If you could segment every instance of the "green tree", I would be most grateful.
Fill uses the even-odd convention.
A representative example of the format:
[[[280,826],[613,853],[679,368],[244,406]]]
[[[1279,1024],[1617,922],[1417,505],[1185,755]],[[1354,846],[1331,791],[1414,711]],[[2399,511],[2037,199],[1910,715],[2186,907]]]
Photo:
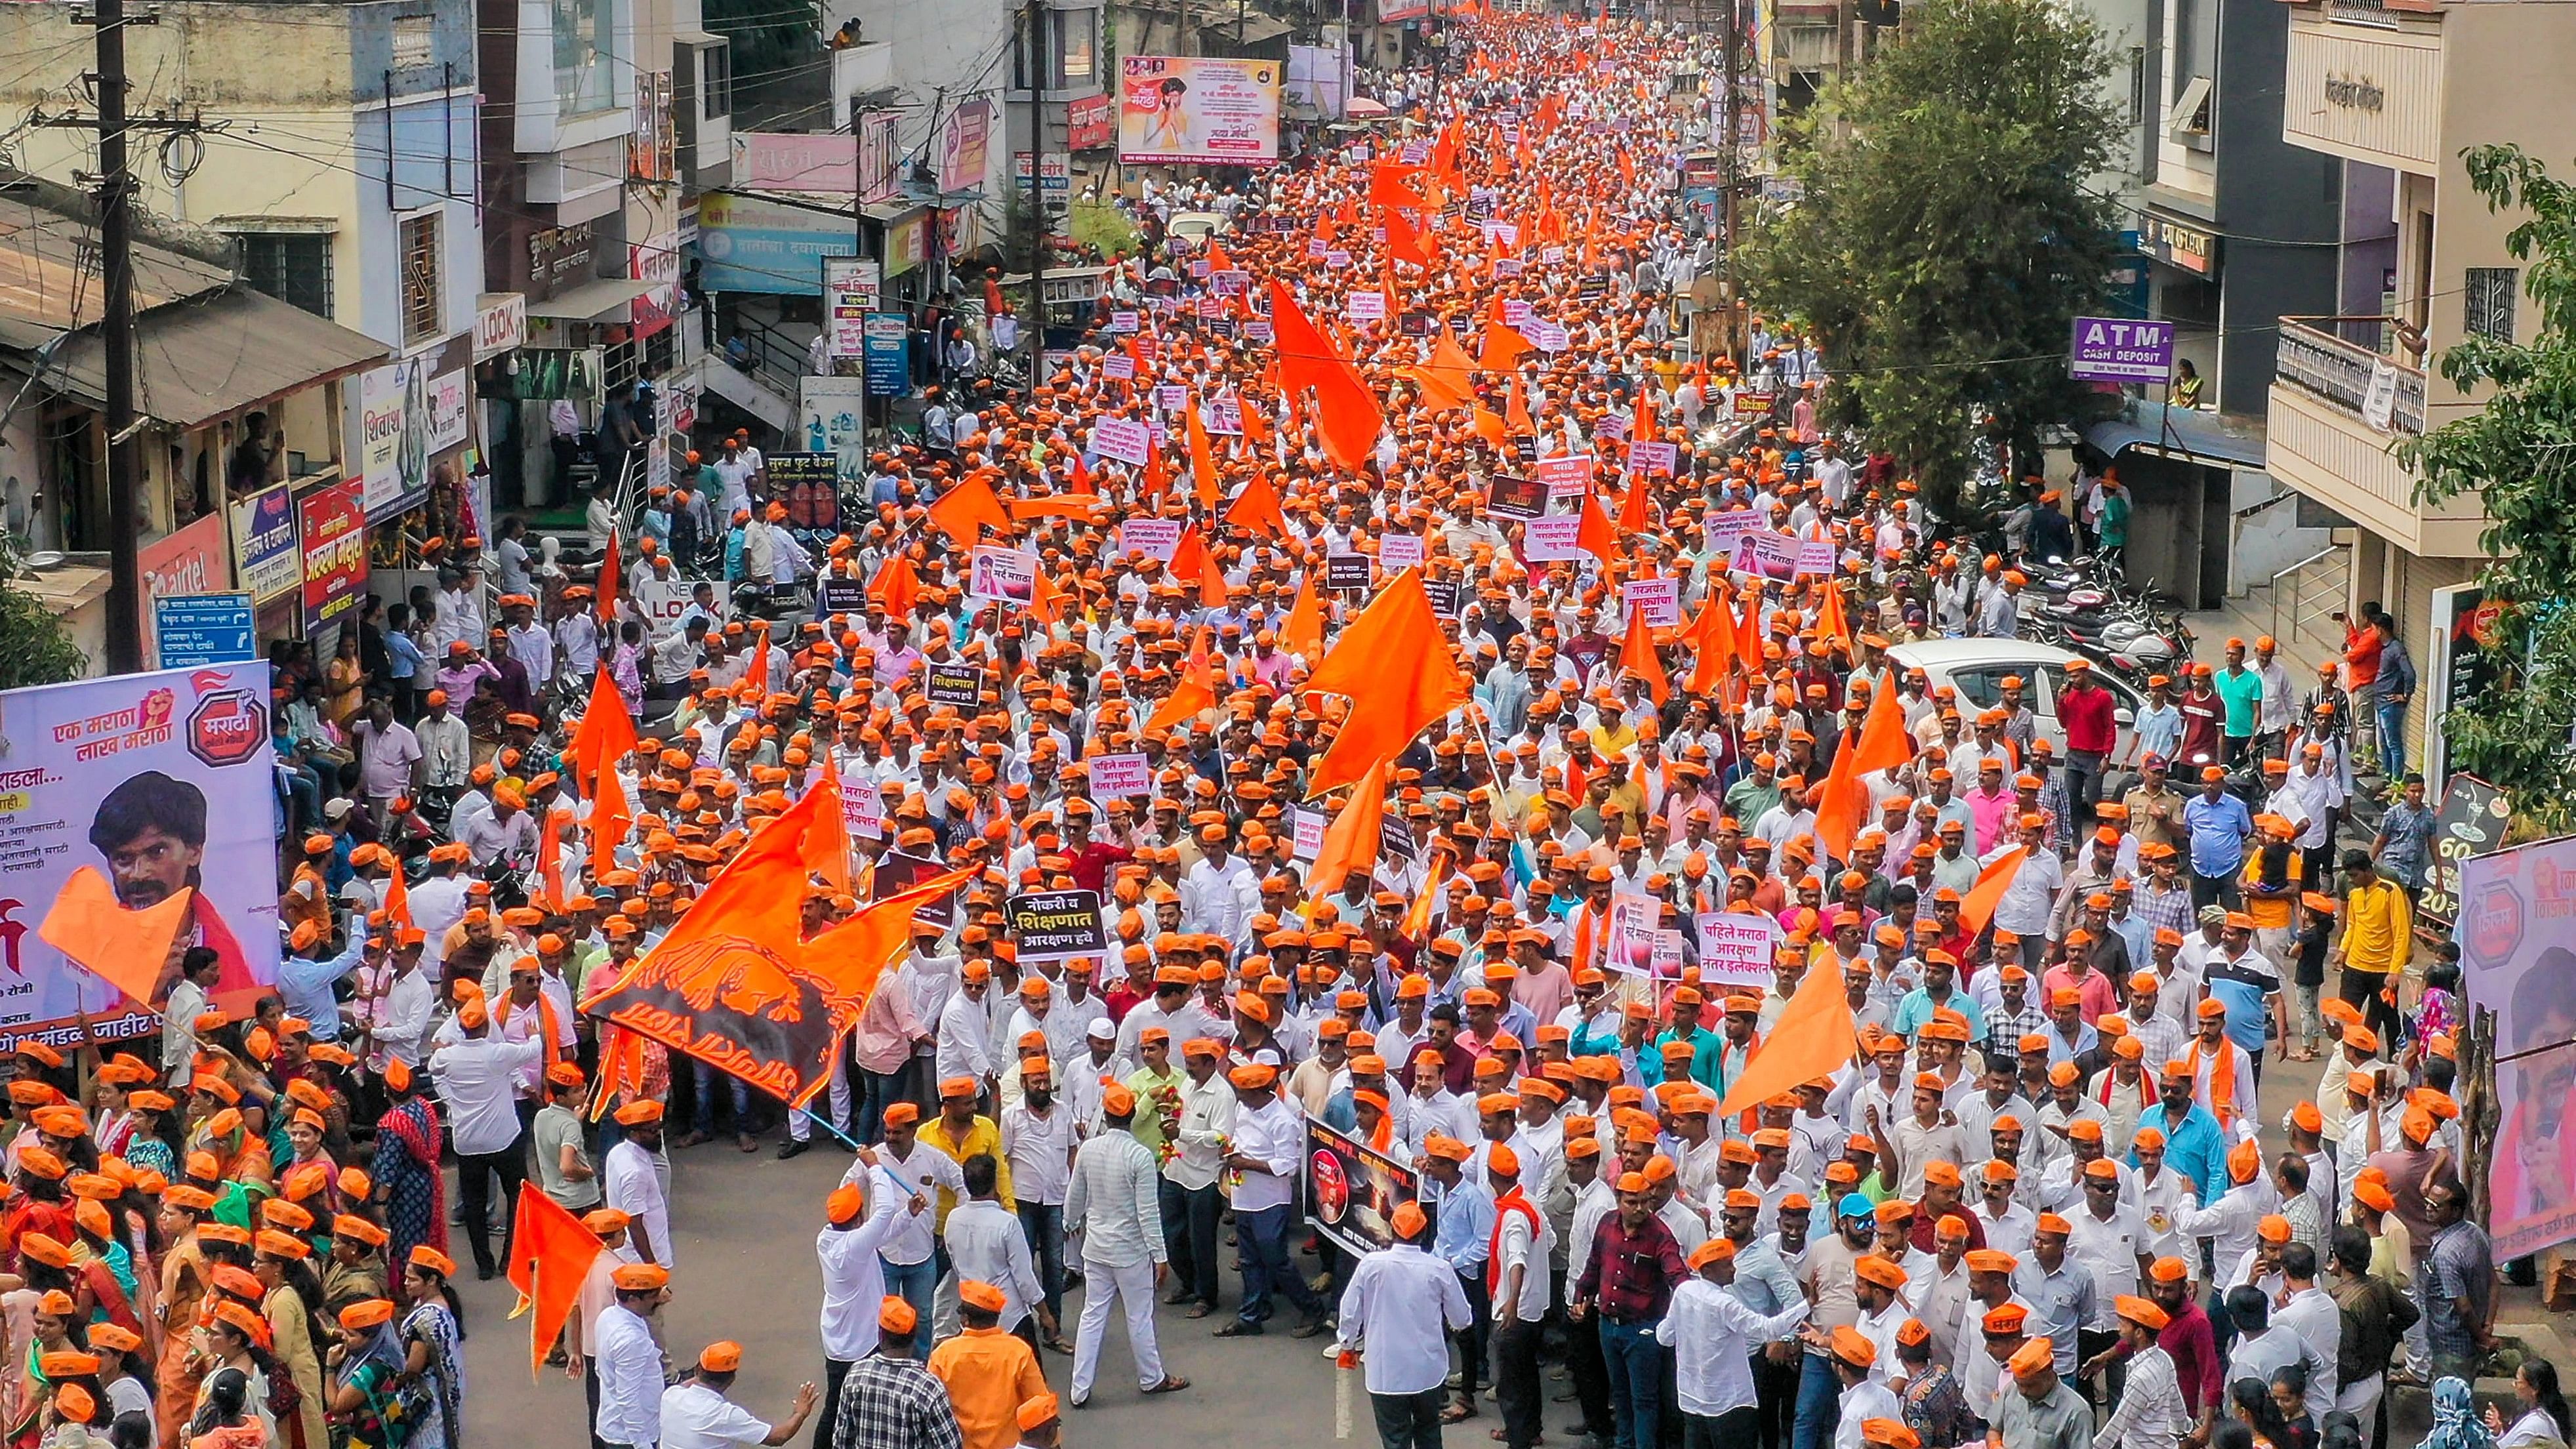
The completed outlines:
[[[22,546],[15,538],[0,532],[0,690],[63,682],[79,677],[86,667],[86,657],[64,634],[59,622],[43,602],[15,583],[23,562]]]
[[[1801,319],[1820,333],[1833,374],[1822,409],[1829,421],[1860,426],[1917,478],[1933,508],[1956,517],[1980,432],[2035,458],[2038,427],[2085,418],[2099,399],[2065,374],[2072,319],[2102,303],[2117,250],[2118,207],[2090,181],[2113,166],[2126,128],[2103,88],[2113,57],[2097,25],[2079,11],[2050,0],[1934,0],[1909,10],[1904,38],[1876,53],[1851,81],[1833,84],[1784,133],[1784,171],[1801,185],[1801,199],[1757,227],[1739,263],[1755,307]]]
[[[2532,342],[2473,335],[2441,356],[2439,374],[2462,392],[2491,386],[2484,408],[2398,446],[2397,456],[2418,474],[2418,496],[2429,505],[2475,491],[2491,521],[2481,537],[2490,558],[2478,580],[2487,597],[2506,606],[2492,650],[2500,686],[2454,702],[2443,723],[2453,763],[2507,790],[2518,812],[2555,832],[2576,826],[2576,756],[2569,752],[2571,722],[2576,722],[2576,555],[2576,397],[2576,186],[2554,179],[2539,160],[2510,145],[2473,147],[2463,153],[2470,183],[2494,210],[2527,213],[2505,238],[2509,254],[2525,263],[2523,284],[2538,313]]]

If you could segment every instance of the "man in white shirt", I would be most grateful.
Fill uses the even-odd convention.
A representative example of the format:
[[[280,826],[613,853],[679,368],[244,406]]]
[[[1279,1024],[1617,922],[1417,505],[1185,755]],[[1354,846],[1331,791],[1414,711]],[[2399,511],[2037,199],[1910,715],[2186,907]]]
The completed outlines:
[[[895,1102],[883,1112],[883,1142],[872,1157],[855,1161],[844,1177],[845,1183],[868,1177],[868,1196],[899,1195],[935,1200],[935,1189],[943,1188],[962,1196],[964,1184],[959,1165],[943,1151],[919,1141],[920,1108],[912,1102]],[[880,1247],[886,1294],[907,1300],[925,1325],[931,1318],[938,1271],[934,1217],[924,1213],[902,1221]],[[930,1334],[926,1327],[913,1341],[914,1356],[926,1361]]]
[[[615,1115],[625,1134],[604,1156],[601,1167],[603,1202],[627,1216],[634,1249],[640,1260],[668,1268],[671,1258],[667,1200],[656,1161],[663,1139],[663,1104],[649,1099],[627,1103]]]
[[[1228,847],[1229,831],[1222,822],[1213,822],[1201,826],[1198,839],[1203,858],[1189,868],[1180,885],[1184,931],[1235,939],[1240,938],[1250,917],[1260,910],[1258,878],[1247,862],[1230,854]]]
[[[746,1445],[783,1446],[795,1436],[812,1413],[818,1400],[816,1384],[804,1382],[795,1393],[789,1416],[775,1425],[761,1420],[726,1396],[738,1373],[743,1351],[740,1344],[729,1340],[711,1344],[701,1352],[695,1371],[663,1391],[659,1411],[660,1449],[735,1449]]]
[[[2175,1449],[2193,1419],[2180,1388],[2176,1368],[2170,1355],[2158,1345],[2158,1335],[2169,1323],[2169,1315],[2151,1299],[2122,1295],[2114,1300],[2120,1339],[2129,1352],[2126,1382],[2110,1406],[2108,1417],[2092,1441],[2096,1449]]]
[[[1679,1407],[1686,1418],[1709,1419],[1707,1443],[1750,1444],[1758,1437],[1758,1402],[1751,1368],[1755,1346],[1789,1337],[1808,1317],[1809,1307],[1802,1297],[1786,1303],[1778,1313],[1766,1316],[1747,1306],[1732,1290],[1738,1245],[1727,1237],[1713,1237],[1693,1251],[1686,1260],[1694,1275],[1676,1286],[1664,1318],[1656,1325],[1656,1339],[1676,1352],[1676,1384]]]
[[[1439,1441],[1450,1335],[1466,1330],[1474,1317],[1456,1273],[1422,1246],[1430,1225],[1421,1206],[1410,1200],[1397,1204],[1390,1216],[1394,1245],[1367,1253],[1357,1263],[1339,1304],[1338,1337],[1341,1364],[1348,1368],[1357,1349],[1381,1442],[1389,1448]]]
[[[984,999],[990,985],[990,967],[985,961],[967,961],[961,969],[959,989],[950,995],[940,1010],[936,1036],[935,1069],[939,1080],[962,1076],[974,1078],[983,1092],[993,1094],[995,1066],[991,1044],[992,1020]]]
[[[1491,1334],[1495,1396],[1502,1415],[1504,1440],[1509,1449],[1526,1449],[1540,1438],[1542,1381],[1539,1366],[1539,1334],[1553,1291],[1550,1268],[1554,1245],[1553,1228],[1522,1188],[1525,1160],[1507,1143],[1495,1142],[1486,1147],[1487,1186],[1495,1196],[1496,1238],[1489,1273],[1492,1321]]]
[[[1071,1350],[1060,1334],[1064,1235],[1063,1202],[1080,1133],[1075,1108],[1056,1100],[1051,1071],[1044,1060],[1033,1057],[1021,1063],[1021,1099],[1003,1109],[998,1126],[1012,1174],[1018,1220],[1037,1265],[1048,1336],[1046,1346],[1063,1353]],[[989,1282],[1002,1283],[1002,1278],[969,1274]]]
[[[490,1181],[496,1173],[502,1182],[505,1253],[518,1195],[526,1176],[525,1132],[517,1112],[519,1073],[537,1066],[546,1045],[537,1035],[512,1043],[491,1032],[487,1008],[479,997],[460,1006],[454,1021],[463,1038],[432,1053],[428,1064],[449,1114],[454,1149],[457,1155],[466,1236],[481,1280],[491,1280],[497,1272],[489,1241]]]
[[[894,1231],[927,1215],[930,1203],[924,1194],[879,1193],[871,1207],[867,1190],[876,1180],[871,1173],[838,1185],[826,1200],[827,1226],[818,1233],[816,1248],[823,1289],[820,1329],[825,1359],[824,1399],[837,1405],[841,1383],[851,1366],[875,1350],[879,1340],[879,1312],[884,1296],[884,1278],[878,1254]],[[862,1149],[861,1167],[873,1167],[875,1152]]]
[[[663,1390],[662,1358],[649,1321],[669,1299],[667,1268],[641,1262],[616,1269],[611,1276],[617,1301],[597,1315],[599,1398],[592,1429],[594,1440],[628,1449],[652,1449],[661,1439],[660,1413]]]
[[[1171,1155],[1161,1171],[1165,1182],[1159,1209],[1179,1287],[1210,1313],[1218,1306],[1218,1225],[1225,1203],[1219,1181],[1223,1169],[1222,1144],[1233,1128],[1237,1100],[1218,1070],[1225,1054],[1222,1044],[1210,1038],[1193,1037],[1182,1045],[1185,1080],[1180,1089],[1180,1112],[1170,1140]]]
[[[1153,1153],[1129,1131],[1138,1104],[1134,1092],[1120,1082],[1103,1087],[1103,1131],[1085,1142],[1077,1154],[1066,1200],[1066,1231],[1081,1235],[1086,1303],[1078,1326],[1069,1401],[1078,1408],[1087,1402],[1095,1379],[1100,1346],[1112,1309],[1122,1305],[1142,1391],[1153,1395],[1188,1388],[1188,1380],[1164,1372],[1155,1333],[1153,1295],[1169,1274]],[[1446,1362],[1444,1341],[1440,1348],[1443,1374]]]
[[[1058,1336],[1055,1315],[1042,1301],[1042,1288],[1028,1242],[1018,1218],[998,1200],[998,1164],[990,1154],[976,1153],[960,1165],[965,1192],[948,1217],[943,1236],[958,1281],[987,1283],[1001,1291],[1003,1304],[997,1326],[1030,1342],[1033,1356],[1037,1351],[1037,1335],[1023,1329],[1033,1304],[1037,1307],[1039,1324],[1049,1338]]]
[[[1230,1146],[1223,1165],[1238,1176],[1232,1199],[1244,1284],[1238,1320],[1217,1330],[1218,1337],[1261,1335],[1273,1291],[1284,1294],[1302,1315],[1291,1336],[1303,1339],[1321,1333],[1328,1306],[1313,1292],[1293,1260],[1287,1239],[1297,1174],[1303,1157],[1304,1123],[1301,1115],[1278,1094],[1278,1068],[1258,1062],[1235,1067],[1227,1076],[1235,1097]]]

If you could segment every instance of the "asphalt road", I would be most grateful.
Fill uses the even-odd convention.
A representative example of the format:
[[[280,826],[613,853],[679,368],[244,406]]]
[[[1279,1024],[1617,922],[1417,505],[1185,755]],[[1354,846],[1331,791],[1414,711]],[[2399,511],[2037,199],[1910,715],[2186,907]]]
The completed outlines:
[[[673,1229],[679,1253],[674,1300],[663,1312],[665,1340],[675,1359],[687,1361],[709,1342],[730,1337],[747,1349],[734,1397],[758,1415],[782,1416],[799,1383],[820,1379],[819,1286],[812,1253],[824,1199],[848,1164],[847,1152],[823,1145],[791,1162],[776,1161],[770,1143],[748,1156],[723,1138],[674,1153]],[[1168,1370],[1192,1380],[1187,1392],[1151,1399],[1139,1396],[1121,1320],[1113,1320],[1091,1406],[1068,1417],[1068,1443],[1158,1442],[1188,1444],[1202,1436],[1229,1449],[1311,1449],[1334,1432],[1334,1372],[1320,1352],[1330,1339],[1293,1341],[1280,1329],[1254,1340],[1215,1340],[1209,1334],[1225,1317],[1188,1321],[1180,1308],[1158,1308],[1160,1342]],[[585,1408],[580,1385],[556,1370],[530,1381],[526,1325],[506,1319],[514,1297],[505,1282],[478,1283],[469,1275],[457,1285],[467,1307],[468,1429],[477,1442],[521,1441],[577,1444]],[[2269,1063],[2260,1094],[2267,1128],[2315,1086],[2317,1065]],[[1482,1445],[1498,1421],[1488,1400],[1483,1416],[1447,1436],[1451,1446]],[[1061,1395],[1071,1374],[1069,1357],[1042,1355],[1048,1383]],[[1575,1414],[1572,1404],[1546,1407],[1551,1442],[1572,1443],[1558,1428]],[[1355,1406],[1355,1441],[1374,1443],[1367,1402],[1361,1394]],[[1064,1316],[1068,1339],[1079,1310],[1079,1288],[1069,1291]],[[2400,1417],[2410,1426],[2424,1423],[2420,1392]],[[1229,1308],[1240,1287],[1231,1271],[1223,1279]]]

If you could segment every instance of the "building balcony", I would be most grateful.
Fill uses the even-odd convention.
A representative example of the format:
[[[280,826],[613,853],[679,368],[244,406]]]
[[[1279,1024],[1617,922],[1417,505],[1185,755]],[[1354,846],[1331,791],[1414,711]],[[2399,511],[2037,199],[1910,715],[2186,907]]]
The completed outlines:
[[[2267,468],[2276,479],[2413,554],[2431,557],[2483,557],[2477,538],[2486,520],[2474,498],[2429,507],[2416,500],[2417,475],[2398,461],[2393,449],[2428,427],[2427,376],[2421,368],[2376,350],[2381,319],[2282,319],[2274,380],[2269,392]]]

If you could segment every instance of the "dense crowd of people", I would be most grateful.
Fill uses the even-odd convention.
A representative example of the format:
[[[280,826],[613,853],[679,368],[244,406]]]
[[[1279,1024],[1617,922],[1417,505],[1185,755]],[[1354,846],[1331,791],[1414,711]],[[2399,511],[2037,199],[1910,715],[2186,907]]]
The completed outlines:
[[[1388,1449],[1491,1414],[1508,1449],[1541,1443],[1553,1372],[1571,1385],[1574,1437],[1598,1446],[2382,1446],[2396,1388],[2425,1388],[2440,1449],[2569,1442],[2569,1410],[2547,1361],[2525,1361],[2506,1414],[2470,1398],[2494,1338],[2497,1269],[2463,1187],[2457,953],[2415,929],[2431,817],[2386,711],[2389,626],[2367,625],[2303,693],[2266,638],[2152,681],[2127,721],[2081,661],[2051,681],[2047,721],[2020,677],[1971,698],[1896,657],[1908,643],[2016,633],[2026,552],[2124,543],[2128,504],[2111,472],[2034,486],[1996,555],[1932,514],[1891,461],[1818,428],[1829,357],[1791,326],[1693,308],[1713,244],[1677,183],[1705,117],[1664,106],[1664,77],[1714,44],[1645,28],[1484,18],[1462,71],[1388,89],[1410,122],[1315,151],[1249,186],[1191,190],[1225,229],[1123,264],[1081,345],[1017,400],[943,407],[937,435],[874,457],[867,514],[800,568],[753,535],[786,517],[747,438],[709,448],[695,479],[614,529],[625,566],[587,578],[514,521],[446,548],[441,584],[346,631],[332,661],[279,656],[283,967],[253,1016],[202,1010],[215,953],[192,952],[156,1052],[11,1057],[5,1406],[11,1449],[449,1449],[475,1434],[453,1278],[514,1270],[520,1196],[536,1193],[596,1241],[552,1361],[584,1382],[594,1445],[854,1449],[1050,1449],[1121,1331],[1145,1396],[1191,1391],[1157,1349],[1176,1319],[1224,1337],[1316,1338],[1362,1381]],[[761,832],[813,789],[839,789],[850,856],[807,883],[809,937],[861,913],[889,859],[971,869],[949,912],[921,915],[802,1110],[594,1014]],[[778,1132],[778,1155],[848,1150],[853,1164],[818,1212],[821,1365],[774,1420],[732,1400],[742,1346],[669,1344],[671,1151]],[[1314,1121],[1403,1174],[1373,1238],[1314,1229],[1303,1182]],[[1100,952],[1024,957],[1004,902],[1034,890],[1098,893]],[[632,714],[634,749],[583,761],[579,701]],[[984,582],[979,544],[1035,560],[1024,592]],[[1737,549],[1748,527],[1813,552],[1803,571]],[[2382,723],[2374,759],[2348,753],[2357,688]],[[2363,844],[2352,808],[2373,775],[2395,798]],[[932,675],[972,677],[973,703],[933,702]],[[2286,1114],[2259,1108],[2266,1070],[2297,1086]],[[1365,750],[1393,698],[1429,704]]]

